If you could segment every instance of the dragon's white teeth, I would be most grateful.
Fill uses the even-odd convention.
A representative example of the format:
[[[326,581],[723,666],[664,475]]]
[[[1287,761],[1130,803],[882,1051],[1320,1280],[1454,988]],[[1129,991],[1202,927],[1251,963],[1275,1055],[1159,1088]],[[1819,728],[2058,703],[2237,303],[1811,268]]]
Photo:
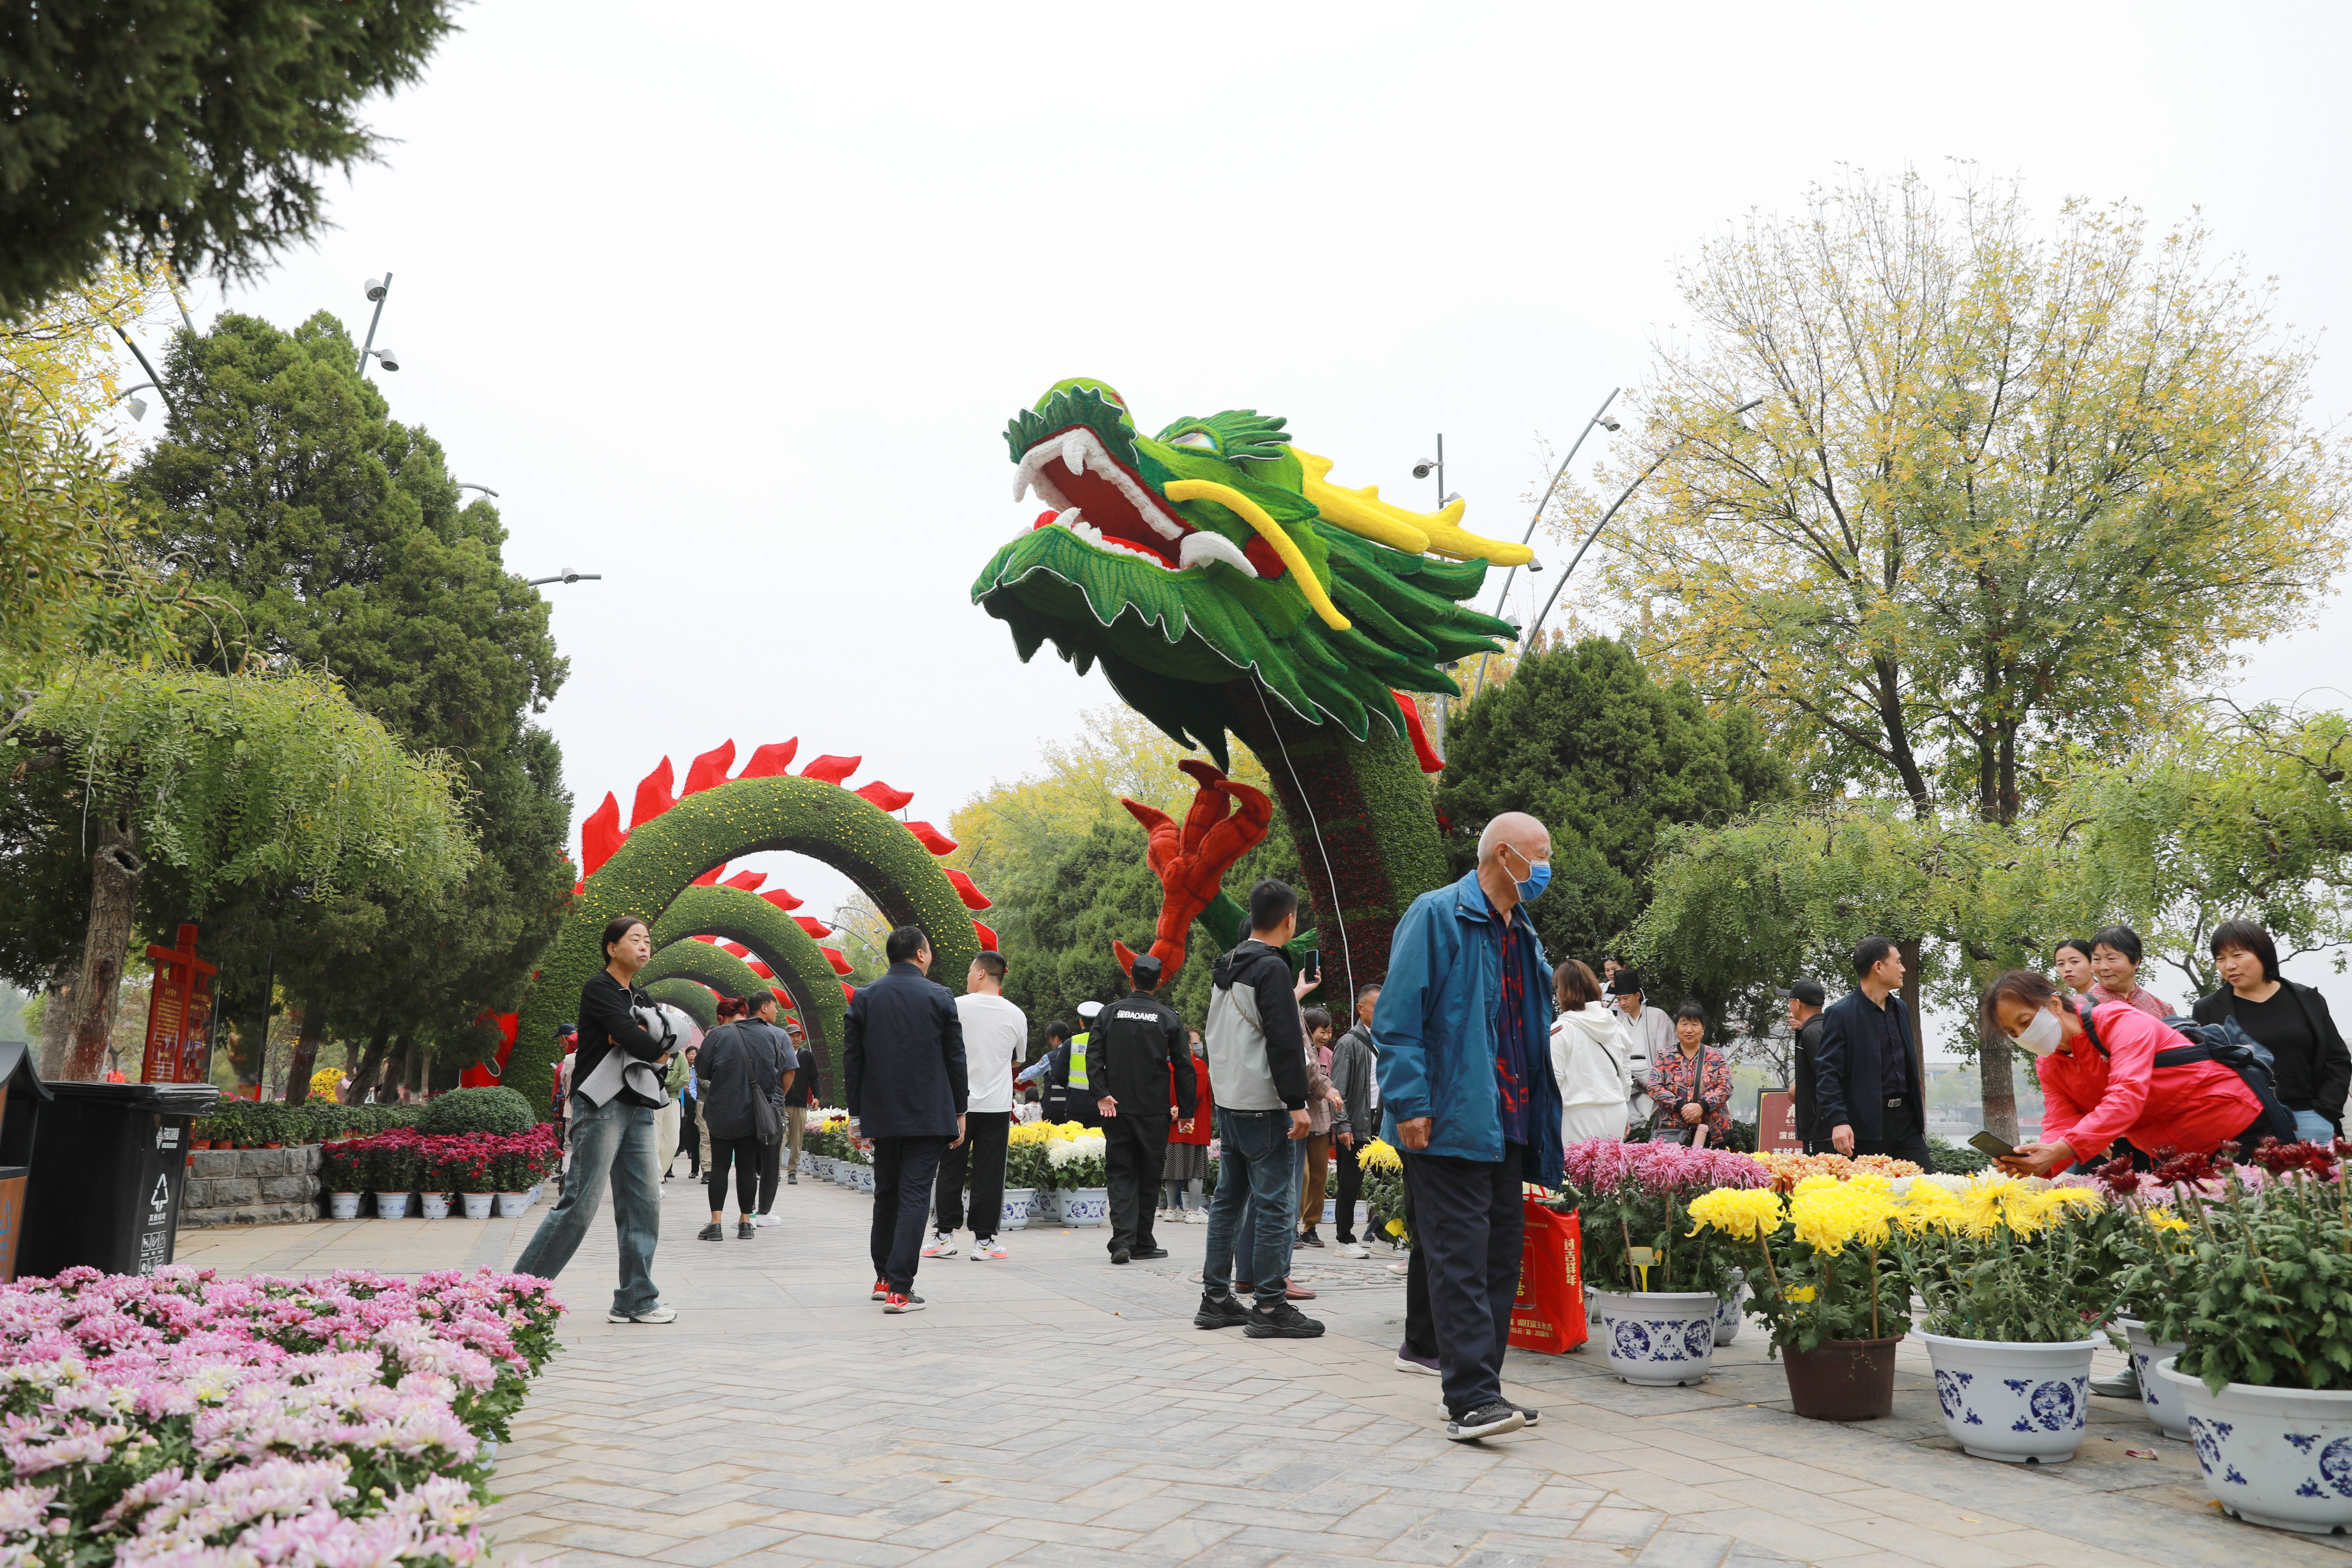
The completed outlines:
[[[1185,537],[1179,556],[1181,565],[1188,569],[1202,565],[1211,560],[1222,561],[1255,579],[1260,574],[1238,547],[1222,535],[1203,529]]]
[[[1086,441],[1077,431],[1072,431],[1066,435],[1061,444],[1060,455],[1065,465],[1074,476],[1086,473]]]
[[[1013,500],[1015,505],[1020,504],[1031,490],[1033,480],[1030,473],[1025,465],[1014,475]]]

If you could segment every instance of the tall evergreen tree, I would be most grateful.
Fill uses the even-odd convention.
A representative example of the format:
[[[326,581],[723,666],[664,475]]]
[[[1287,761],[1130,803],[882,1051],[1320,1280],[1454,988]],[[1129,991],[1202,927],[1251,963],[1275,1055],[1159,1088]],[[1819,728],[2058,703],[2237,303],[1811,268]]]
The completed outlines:
[[[1660,829],[1669,823],[1718,823],[1790,792],[1788,768],[1767,749],[1754,717],[1737,706],[1712,715],[1685,685],[1658,685],[1627,648],[1607,638],[1591,638],[1521,659],[1507,684],[1487,686],[1456,720],[1436,800],[1458,872],[1471,868],[1477,833],[1492,817],[1509,810],[1531,811],[1552,831],[1553,870],[1549,888],[1529,908],[1555,960],[1575,956],[1593,963],[1601,948],[1622,936],[1648,902],[1651,857]]]
[[[335,674],[353,701],[414,746],[444,749],[458,759],[483,859],[468,881],[442,897],[381,906],[363,897],[256,899],[221,922],[234,988],[247,1011],[265,1005],[259,979],[270,967],[305,1008],[304,1040],[313,1051],[326,1031],[367,1043],[370,1067],[407,1040],[470,1061],[490,1041],[480,1015],[515,1005],[567,902],[574,871],[562,857],[571,807],[554,740],[531,722],[565,677],[540,594],[502,565],[503,527],[487,499],[464,507],[436,441],[391,419],[381,391],[353,371],[357,350],[340,321],[322,312],[289,334],[250,316],[223,315],[205,336],[179,340],[166,371],[175,411],[167,434],[131,475],[131,487],[158,513],[163,540],[201,588],[231,608],[190,637],[192,658],[225,669],[250,661],[317,666]],[[288,1093],[306,1092],[309,1063],[298,1060]],[[243,1081],[259,1079],[258,1059],[239,1061]]]

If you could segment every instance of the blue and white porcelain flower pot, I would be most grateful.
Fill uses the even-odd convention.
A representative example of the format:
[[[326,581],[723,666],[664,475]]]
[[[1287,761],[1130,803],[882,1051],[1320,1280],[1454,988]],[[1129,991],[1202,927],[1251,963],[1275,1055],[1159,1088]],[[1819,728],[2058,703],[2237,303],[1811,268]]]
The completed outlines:
[[[1644,1386],[1673,1386],[1700,1383],[1710,1374],[1721,1301],[1712,1292],[1650,1292],[1630,1293],[1597,1291],[1591,1296],[1598,1311],[1599,1334],[1612,1370],[1626,1383]]]
[[[2191,1440],[2186,1407],[2170,1381],[2154,1375],[2154,1364],[2178,1354],[2184,1347],[2179,1343],[2160,1343],[2150,1339],[2143,1321],[2124,1316],[2116,1321],[2126,1337],[2131,1363],[2137,1375],[2144,1406],[2149,1416],[2166,1436],[2182,1441]]]
[[[1065,1226],[1075,1228],[1096,1228],[1107,1223],[1108,1209],[1108,1188],[1057,1189],[1055,1196],[1058,1218]]]
[[[1923,1333],[1948,1433],[1970,1455],[2011,1463],[2071,1460],[2084,1438],[2088,1414],[2090,1366],[2100,1340],[2037,1343],[1969,1340]]]
[[[1003,1192],[1000,1225],[1001,1231],[1024,1230],[1029,1224],[1036,1195],[1034,1189],[1022,1188],[1009,1188]]]
[[[2156,1361],[2152,1373],[2181,1403],[2209,1492],[2228,1513],[2250,1522],[2304,1532],[2327,1533],[2352,1528],[2352,1392],[2315,1391],[2230,1384],[2215,1395],[2200,1379],[2178,1373],[2171,1356]]]
[[[855,1182],[856,1189],[862,1193],[870,1194],[875,1191],[875,1172],[871,1166],[861,1165],[856,1167]]]
[[[1745,1282],[1744,1270],[1737,1269],[1732,1270],[1734,1285],[1730,1298],[1720,1302],[1715,1330],[1715,1343],[1718,1347],[1731,1344],[1737,1338],[1744,1315],[1744,1302],[1751,1293]]]

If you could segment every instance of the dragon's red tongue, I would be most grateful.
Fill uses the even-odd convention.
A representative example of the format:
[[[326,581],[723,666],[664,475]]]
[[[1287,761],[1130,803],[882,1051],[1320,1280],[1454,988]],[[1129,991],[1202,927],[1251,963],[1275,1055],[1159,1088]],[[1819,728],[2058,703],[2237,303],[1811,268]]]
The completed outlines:
[[[1055,510],[1048,508],[1039,514],[1033,525],[1033,531],[1047,527],[1053,523],[1058,515]]]

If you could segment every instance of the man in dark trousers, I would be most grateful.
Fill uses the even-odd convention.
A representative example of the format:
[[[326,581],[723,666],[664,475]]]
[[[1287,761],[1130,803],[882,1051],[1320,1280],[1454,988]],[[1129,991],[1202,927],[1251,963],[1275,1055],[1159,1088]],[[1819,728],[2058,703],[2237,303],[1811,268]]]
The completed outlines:
[[[1857,986],[1822,1013],[1813,1085],[1817,1124],[1827,1129],[1831,1151],[1841,1155],[1878,1154],[1916,1162],[1924,1171],[1935,1168],[1925,1134],[1925,1076],[1921,1048],[1912,1036],[1900,991],[1906,974],[1904,961],[1892,940],[1873,935],[1858,943],[1851,957]]]
[[[1460,881],[1419,895],[1398,924],[1371,1025],[1380,1041],[1378,1081],[1416,1217],[1415,1250],[1427,1250],[1426,1281],[1435,1328],[1448,1438],[1467,1441],[1518,1429],[1535,1418],[1533,1412],[1504,1397],[1500,1382],[1511,1308],[1519,1283],[1523,1237],[1522,1183],[1558,1187],[1562,1170],[1560,1097],[1547,1043],[1552,1017],[1550,974],[1537,931],[1524,908],[1549,882],[1552,847],[1548,829],[1528,813],[1506,812],[1490,821],[1479,838],[1476,867]]]
[[[927,977],[931,948],[920,927],[906,925],[888,934],[884,953],[891,967],[881,978],[856,992],[844,1024],[844,1091],[853,1135],[872,1139],[875,1187],[870,1244],[877,1277],[871,1296],[893,1313],[921,1310],[923,1299],[912,1292],[935,1178],[942,1154],[964,1139],[968,1082],[959,1015],[949,989]]]
[[[1792,1036],[1791,1070],[1792,1109],[1795,1131],[1806,1154],[1830,1153],[1829,1128],[1819,1122],[1817,1097],[1818,1060],[1823,1026],[1822,1019],[1826,996],[1819,981],[1801,977],[1784,993]]]
[[[1111,1233],[1108,1246],[1113,1264],[1167,1257],[1156,1244],[1153,1228],[1157,1192],[1165,1163],[1171,1085],[1178,1116],[1190,1119],[1195,1113],[1195,1074],[1192,1071],[1188,1031],[1178,1013],[1152,994],[1160,983],[1163,967],[1160,958],[1146,952],[1131,963],[1132,994],[1101,1009],[1087,1038],[1087,1074],[1105,1136]],[[1185,1071],[1171,1074],[1171,1064],[1181,1062]]]

